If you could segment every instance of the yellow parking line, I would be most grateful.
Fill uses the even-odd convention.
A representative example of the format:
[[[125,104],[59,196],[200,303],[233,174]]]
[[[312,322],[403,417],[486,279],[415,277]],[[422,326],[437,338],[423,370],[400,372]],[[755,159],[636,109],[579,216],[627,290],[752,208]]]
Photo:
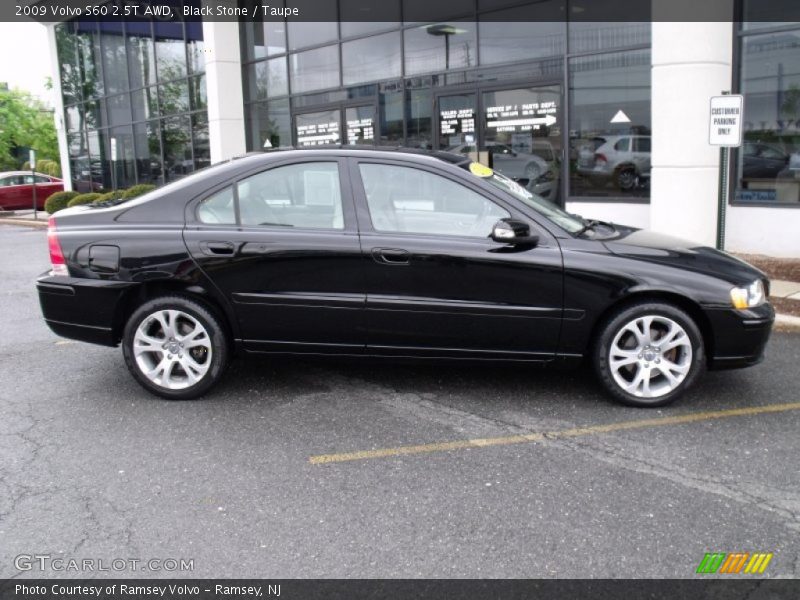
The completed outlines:
[[[464,449],[526,443],[547,440],[554,440],[620,431],[680,424],[735,417],[800,410],[800,402],[792,403],[766,405],[742,408],[694,413],[665,417],[620,422],[546,432],[499,437],[471,439],[370,450],[311,456],[308,461],[312,464],[322,464],[430,453]]]

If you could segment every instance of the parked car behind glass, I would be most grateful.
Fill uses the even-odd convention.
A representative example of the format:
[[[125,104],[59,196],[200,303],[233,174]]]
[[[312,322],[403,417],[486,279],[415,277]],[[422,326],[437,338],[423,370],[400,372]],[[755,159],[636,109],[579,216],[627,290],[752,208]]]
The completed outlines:
[[[587,177],[598,185],[603,185],[610,182],[623,191],[628,191],[649,183],[651,164],[651,136],[631,135],[610,135],[593,138],[595,149],[584,147],[579,151],[578,164],[578,173]]]

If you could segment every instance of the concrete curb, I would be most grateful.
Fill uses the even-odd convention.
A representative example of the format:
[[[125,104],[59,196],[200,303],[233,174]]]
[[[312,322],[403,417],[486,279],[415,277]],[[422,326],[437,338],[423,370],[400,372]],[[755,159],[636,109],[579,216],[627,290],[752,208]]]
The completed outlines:
[[[46,228],[48,224],[47,221],[33,220],[26,219],[8,218],[0,218],[0,224],[5,225],[14,225],[30,227],[37,228]]]
[[[800,331],[800,317],[782,314],[777,314],[775,320],[774,329],[782,331]]]

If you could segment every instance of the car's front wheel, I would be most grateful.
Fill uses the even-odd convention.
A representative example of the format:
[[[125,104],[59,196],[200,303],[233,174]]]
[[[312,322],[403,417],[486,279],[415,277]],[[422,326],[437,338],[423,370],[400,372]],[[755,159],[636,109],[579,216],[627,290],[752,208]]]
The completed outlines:
[[[228,349],[224,330],[216,317],[201,304],[181,296],[165,296],[148,301],[138,308],[131,316],[126,325],[123,337],[123,352],[126,363],[133,376],[145,389],[164,398],[181,400],[197,398],[209,390],[222,376],[228,361]]]
[[[594,367],[605,388],[618,400],[625,404],[640,407],[652,407],[663,406],[672,402],[693,385],[705,367],[705,355],[701,333],[691,317],[678,308],[669,304],[648,302],[631,306],[616,313],[603,325],[593,350]]]

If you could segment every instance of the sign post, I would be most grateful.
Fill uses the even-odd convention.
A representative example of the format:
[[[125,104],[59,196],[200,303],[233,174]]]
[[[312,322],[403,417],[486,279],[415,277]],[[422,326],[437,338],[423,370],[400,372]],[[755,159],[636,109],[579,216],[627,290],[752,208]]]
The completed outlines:
[[[34,220],[38,219],[37,208],[37,192],[35,172],[36,164],[36,155],[35,150],[31,149],[29,151],[29,165],[30,165],[32,182],[33,206]]]
[[[730,147],[741,147],[742,141],[743,95],[733,95],[723,91],[723,95],[711,97],[710,101],[709,130],[709,145],[720,147],[720,161],[716,248],[724,251],[725,239],[725,226],[729,184],[728,180]]]
[[[117,139],[114,137],[110,137],[111,171],[112,187],[112,191],[116,192],[117,187],[116,182],[116,174],[117,148]]]

